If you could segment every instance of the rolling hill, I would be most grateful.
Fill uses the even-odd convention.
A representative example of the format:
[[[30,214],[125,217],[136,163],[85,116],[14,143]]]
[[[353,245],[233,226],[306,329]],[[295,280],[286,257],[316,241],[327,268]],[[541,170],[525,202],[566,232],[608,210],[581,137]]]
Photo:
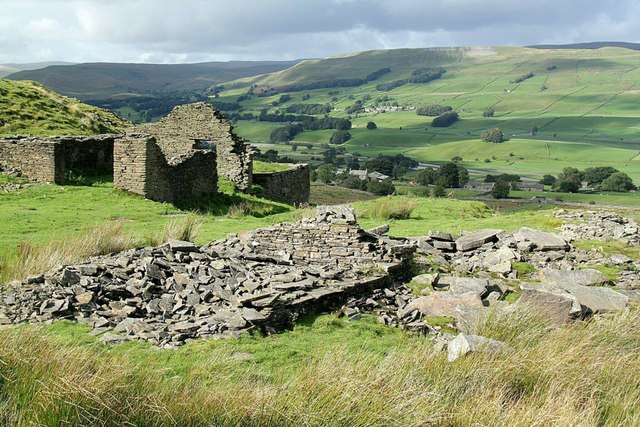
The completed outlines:
[[[12,81],[0,78],[0,96],[3,100],[0,104],[0,136],[4,136],[20,134],[43,135],[82,135],[117,132],[131,124],[111,112],[84,104],[51,91],[47,89],[39,83],[27,81]]]
[[[26,70],[11,74],[8,78],[14,80],[30,80],[37,81],[57,92],[83,100],[104,99],[120,96],[147,94],[154,92],[193,91],[204,91],[220,83],[248,76],[253,76],[272,72],[288,68],[299,61],[230,61],[187,64],[140,64],[118,63],[89,63],[61,66],[50,66],[36,70]]]
[[[295,104],[331,104],[331,116],[349,116],[353,122],[352,139],[344,145],[349,151],[367,155],[405,153],[424,161],[446,161],[456,149],[468,166],[489,171],[509,171],[538,177],[543,173],[556,173],[577,158],[583,166],[614,163],[636,179],[640,179],[640,168],[636,161],[640,148],[640,51],[611,47],[595,49],[544,49],[505,47],[481,48],[411,49],[364,52],[315,61],[304,61],[292,68],[256,78],[242,79],[226,85],[227,89],[221,93],[220,101],[228,102],[246,94],[250,88],[266,88],[272,91],[241,100],[243,111],[257,113],[266,107],[271,114]],[[292,92],[277,90],[293,85],[302,86],[328,79],[361,78],[384,66],[392,70],[375,81],[351,87],[322,88]],[[461,120],[446,128],[431,128],[432,117],[418,116],[413,109],[432,104],[449,105],[459,113]],[[426,83],[406,83],[390,90],[379,90],[378,85],[410,77],[413,69],[441,67],[447,71],[439,78]],[[274,123],[238,121],[238,132],[256,141],[267,142]],[[488,144],[476,146],[483,130],[491,127],[500,127],[510,139],[495,153],[495,147]],[[298,133],[294,143],[328,143],[330,130]],[[345,111],[359,102],[364,110],[350,114]],[[370,132],[364,128],[369,121],[374,121],[379,129]],[[494,117],[484,117],[483,112],[490,107],[494,109]],[[278,99],[287,94],[293,98],[281,104]],[[464,150],[464,141],[469,141],[474,150]],[[550,149],[562,143],[560,150]],[[540,143],[540,150],[530,145]],[[296,154],[280,149],[286,154]]]

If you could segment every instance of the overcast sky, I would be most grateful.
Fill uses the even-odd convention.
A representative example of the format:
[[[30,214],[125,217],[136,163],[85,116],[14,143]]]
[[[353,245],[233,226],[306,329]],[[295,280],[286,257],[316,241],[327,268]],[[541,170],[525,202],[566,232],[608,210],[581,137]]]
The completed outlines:
[[[617,41],[640,42],[640,0],[334,0],[0,0],[0,63],[19,63],[56,60],[80,62],[100,61],[170,63],[228,60],[276,60],[321,57],[356,51],[388,48],[441,46],[520,45],[593,41]]]

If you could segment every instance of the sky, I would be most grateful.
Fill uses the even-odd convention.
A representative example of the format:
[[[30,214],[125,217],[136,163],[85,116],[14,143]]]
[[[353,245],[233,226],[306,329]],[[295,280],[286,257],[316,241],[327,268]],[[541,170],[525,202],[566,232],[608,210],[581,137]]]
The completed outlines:
[[[615,41],[640,42],[640,0],[282,0],[0,0],[0,63],[26,63],[43,61],[172,63],[237,60],[282,60],[325,57],[356,51],[410,47],[456,46],[519,46],[535,44],[559,44],[590,41]]]

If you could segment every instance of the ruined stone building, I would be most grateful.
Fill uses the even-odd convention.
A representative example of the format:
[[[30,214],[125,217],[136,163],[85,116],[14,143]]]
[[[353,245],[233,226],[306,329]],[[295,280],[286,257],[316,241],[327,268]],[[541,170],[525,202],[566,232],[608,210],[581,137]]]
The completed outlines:
[[[292,204],[307,203],[309,196],[309,169],[307,165],[296,165],[287,171],[270,173],[253,174],[253,149],[233,132],[233,128],[220,112],[209,104],[203,102],[178,106],[167,116],[160,121],[131,128],[122,135],[102,135],[86,137],[19,137],[0,140],[0,169],[18,173],[32,181],[64,184],[69,170],[83,170],[91,175],[103,174],[113,174],[115,188],[142,195],[152,200],[172,202],[197,197],[216,197],[219,177],[228,178],[240,191],[248,191],[254,183],[263,187],[265,197],[277,201]]]

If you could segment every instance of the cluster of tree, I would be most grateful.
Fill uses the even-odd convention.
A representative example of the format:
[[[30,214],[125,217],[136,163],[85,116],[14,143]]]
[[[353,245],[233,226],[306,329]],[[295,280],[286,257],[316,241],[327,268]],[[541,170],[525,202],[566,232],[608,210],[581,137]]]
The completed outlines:
[[[431,124],[432,127],[447,127],[456,122],[459,118],[458,112],[453,111],[449,111],[439,116],[434,118]]]
[[[598,167],[588,168],[583,171],[579,171],[578,169],[571,167],[564,168],[552,185],[553,189],[563,192],[578,192],[582,185],[583,180],[587,182],[589,187],[602,191],[625,192],[632,190],[636,188],[631,178],[626,174],[610,166]],[[542,181],[548,182],[552,180],[545,177]]]
[[[451,106],[444,106],[435,104],[433,105],[419,107],[415,110],[417,115],[428,116],[439,116],[445,113],[449,112],[453,110]]]
[[[490,117],[494,117],[495,111],[493,107],[488,107],[484,110],[483,115],[483,117],[490,118]]]
[[[351,105],[346,108],[345,109],[345,113],[348,114],[355,114],[363,111],[364,109],[362,100],[356,100],[353,105]]]
[[[512,174],[504,173],[499,175],[495,175],[487,174],[484,180],[485,183],[498,182],[498,181],[515,182],[519,182],[521,181],[521,177],[516,174]]]
[[[319,115],[326,114],[332,111],[333,107],[329,104],[293,104],[285,108],[286,113],[292,113],[306,115]]]
[[[389,176],[393,176],[399,178],[404,175],[407,171],[409,169],[417,167],[419,163],[411,158],[407,157],[402,154],[399,154],[394,156],[386,155],[380,155],[366,162],[365,167],[369,172],[375,171]]]
[[[526,80],[535,76],[536,75],[532,72],[528,72],[528,73],[522,75],[510,81],[510,83],[515,84],[520,83]]]
[[[277,101],[273,101],[272,104],[274,106],[278,106],[285,103],[289,101],[294,98],[290,95],[286,94],[282,95],[281,95],[279,99]]]
[[[437,169],[428,168],[420,171],[416,177],[416,182],[421,185],[434,185],[446,188],[458,188],[464,186],[469,180],[469,173],[466,168],[454,162],[450,162],[442,165]]]
[[[370,130],[374,130],[377,129],[377,124],[375,122],[369,121],[366,126],[366,129]]]
[[[481,137],[484,142],[499,143],[504,142],[504,134],[500,128],[490,128],[485,130],[481,133]]]
[[[339,130],[335,132],[334,132],[331,137],[330,139],[330,143],[338,145],[344,144],[346,142],[352,138],[351,134],[346,130]]]
[[[440,67],[434,68],[423,68],[414,70],[409,78],[396,80],[385,83],[382,83],[376,86],[376,90],[381,91],[389,91],[409,83],[426,83],[439,78],[447,71]]]
[[[551,65],[547,67],[546,70],[549,71],[555,70],[558,67],[555,65]]]
[[[509,197],[510,190],[514,187],[514,183],[510,183],[509,181],[503,180],[498,180],[493,186],[491,190],[491,194],[493,198],[500,199]]]
[[[260,150],[256,148],[256,153],[254,158],[261,161],[273,163],[292,163],[296,162],[291,158],[286,156],[280,156],[277,150],[270,149],[262,153]]]
[[[148,94],[151,96],[136,96],[123,99],[101,99],[87,100],[86,103],[97,107],[113,110],[128,107],[141,115],[144,121],[150,121],[155,118],[167,115],[175,106],[195,102],[207,102],[211,99],[204,93],[186,91],[166,92],[155,91]],[[131,115],[125,118],[131,119]],[[222,109],[217,104],[216,107]],[[221,105],[227,107],[227,105]]]
[[[311,121],[315,119],[314,117],[305,115],[281,114],[270,114],[262,111],[258,117],[257,116],[258,121],[271,122],[281,123],[294,122],[300,122]]]
[[[304,131],[310,131],[331,129],[335,129],[339,131],[345,131],[351,129],[352,124],[349,120],[340,118],[317,118],[309,116],[304,116],[306,119],[299,122],[286,125],[273,130],[270,135],[270,140],[273,142],[287,142],[292,140],[300,133]]]
[[[362,85],[375,80],[391,71],[391,68],[381,68],[371,73],[364,78],[354,78],[340,79],[336,78],[332,79],[321,80],[313,82],[290,84],[278,88],[278,92],[296,92],[324,88],[353,87]]]

